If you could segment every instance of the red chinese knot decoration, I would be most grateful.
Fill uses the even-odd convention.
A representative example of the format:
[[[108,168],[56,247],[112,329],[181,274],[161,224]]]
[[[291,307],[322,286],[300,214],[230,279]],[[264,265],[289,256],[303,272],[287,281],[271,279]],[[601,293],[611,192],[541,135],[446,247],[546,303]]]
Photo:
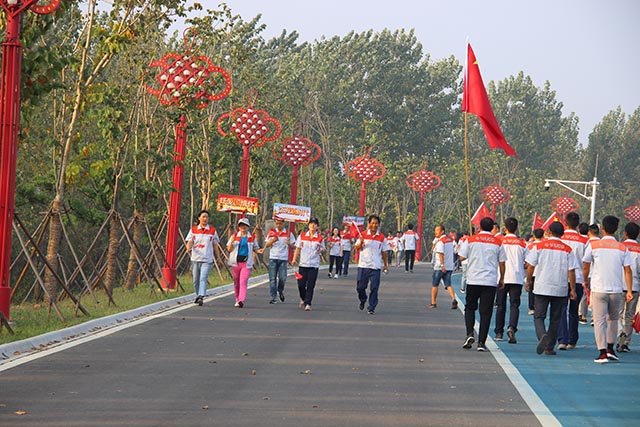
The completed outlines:
[[[636,204],[626,208],[624,217],[636,223],[640,221],[640,201],[636,201]]]
[[[281,161],[284,165],[296,167],[299,166],[305,166],[317,160],[321,154],[321,150],[319,146],[311,141],[310,139],[298,136],[286,138],[281,145],[274,145],[274,154],[277,159]]]
[[[356,180],[363,183],[368,182],[372,183],[381,178],[386,174],[386,169],[384,165],[380,163],[377,159],[368,157],[369,153],[368,152],[362,157],[356,158],[348,162],[345,167],[345,172]]]
[[[441,182],[439,177],[426,169],[422,169],[422,170],[415,172],[407,177],[406,182],[407,186],[415,191],[421,192],[430,192],[435,189],[439,187]]]
[[[267,142],[273,141],[279,137],[281,132],[281,124],[274,118],[270,117],[266,111],[260,109],[256,110],[253,106],[253,101],[257,96],[257,92],[251,90],[248,96],[249,101],[247,108],[243,107],[237,108],[230,113],[223,114],[218,120],[218,131],[222,136],[226,136],[230,133],[234,134],[239,143],[246,147],[256,146],[258,147],[262,146]],[[230,132],[224,131],[223,124],[231,120]]]
[[[552,201],[551,204],[551,208],[555,211],[563,215],[570,212],[575,212],[579,207],[579,203],[572,198],[567,196],[563,196]]]
[[[482,200],[490,201],[492,204],[497,205],[505,203],[509,201],[511,196],[509,191],[502,187],[496,184],[484,188],[485,189],[481,190],[480,195]]]
[[[186,29],[184,37],[186,52],[181,55],[174,53],[167,54],[161,60],[152,62],[149,68],[160,67],[161,71],[155,76],[155,80],[160,86],[160,90],[147,86],[147,92],[157,96],[163,105],[178,105],[183,106],[194,101],[197,108],[205,108],[210,101],[220,100],[229,94],[231,87],[231,78],[228,72],[222,68],[214,65],[207,56],[197,56],[190,53],[190,47],[186,45],[186,34],[191,29]],[[216,73],[223,78],[220,84],[216,78]],[[216,93],[209,93],[212,89]]]

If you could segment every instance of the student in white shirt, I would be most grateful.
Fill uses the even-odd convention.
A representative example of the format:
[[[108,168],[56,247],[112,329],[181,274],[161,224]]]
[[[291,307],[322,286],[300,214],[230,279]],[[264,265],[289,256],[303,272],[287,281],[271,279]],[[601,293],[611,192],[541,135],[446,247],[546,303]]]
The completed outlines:
[[[359,308],[363,310],[368,299],[368,313],[373,315],[378,304],[378,292],[380,284],[381,268],[386,273],[388,270],[388,265],[387,258],[384,253],[390,249],[387,240],[384,235],[379,231],[380,219],[377,215],[369,215],[367,228],[356,241],[355,248],[360,251],[357,278],[357,284],[356,289],[360,303]],[[368,286],[369,288],[369,294],[368,298],[366,292]]]
[[[214,253],[219,260],[221,259],[219,246],[220,240],[216,230],[212,225],[208,224],[210,213],[206,210],[201,210],[198,215],[198,224],[193,226],[188,233],[185,239],[186,252],[190,254],[194,287],[196,295],[195,304],[202,306],[204,297],[206,292],[209,271],[214,261]]]
[[[326,250],[322,234],[318,231],[319,227],[319,223],[318,219],[314,217],[309,220],[308,226],[309,230],[300,234],[297,239],[296,244],[296,249],[293,256],[292,263],[294,266],[299,257],[300,262],[298,270],[300,277],[298,280],[298,286],[300,298],[300,308],[304,308],[305,311],[310,311],[320,264],[320,253]]]
[[[284,291],[287,274],[287,267],[289,255],[289,249],[295,247],[295,239],[293,233],[287,230],[283,220],[276,218],[275,223],[276,228],[270,230],[265,243],[265,247],[270,249],[269,258],[270,304],[277,303],[276,297],[278,296],[281,302],[285,301]]]
[[[402,239],[403,244],[405,249],[405,272],[409,272],[413,273],[413,269],[414,265],[416,248],[418,243],[419,237],[416,232],[413,231],[413,224],[409,223],[408,226],[408,230],[403,234]]]
[[[640,230],[640,226],[634,222],[630,222],[625,226],[624,235],[625,239],[623,243],[629,251],[632,263],[631,268],[633,278],[632,289],[632,299],[624,304],[621,311],[622,329],[618,337],[618,342],[616,350],[620,352],[630,352],[629,344],[630,344],[633,332],[632,321],[637,309],[640,287],[640,244],[637,240]]]

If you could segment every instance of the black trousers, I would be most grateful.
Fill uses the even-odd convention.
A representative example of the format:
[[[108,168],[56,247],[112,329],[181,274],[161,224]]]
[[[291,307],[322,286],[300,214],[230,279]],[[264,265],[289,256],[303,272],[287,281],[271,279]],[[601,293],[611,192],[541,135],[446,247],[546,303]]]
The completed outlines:
[[[311,305],[314,293],[314,289],[316,284],[319,269],[312,267],[299,267],[298,270],[302,277],[298,281],[298,285],[299,293],[301,300],[303,300],[305,305]]]
[[[465,317],[465,323],[467,336],[474,336],[475,315],[475,311],[478,310],[480,315],[480,323],[478,337],[478,343],[485,343],[489,331],[495,298],[496,290],[496,286],[486,286],[470,284],[468,282],[466,290]]]
[[[415,250],[405,250],[405,271],[412,271],[414,266],[415,256]]]

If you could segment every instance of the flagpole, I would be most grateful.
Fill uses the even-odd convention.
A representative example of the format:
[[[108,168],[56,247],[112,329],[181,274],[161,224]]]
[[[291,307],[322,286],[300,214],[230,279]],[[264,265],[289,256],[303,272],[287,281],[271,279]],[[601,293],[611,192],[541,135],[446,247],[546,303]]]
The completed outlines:
[[[468,152],[467,129],[467,113],[465,110],[464,115],[464,153],[465,165],[466,185],[467,205],[469,234],[470,236],[474,233],[472,231],[471,218],[470,184],[469,169]]]

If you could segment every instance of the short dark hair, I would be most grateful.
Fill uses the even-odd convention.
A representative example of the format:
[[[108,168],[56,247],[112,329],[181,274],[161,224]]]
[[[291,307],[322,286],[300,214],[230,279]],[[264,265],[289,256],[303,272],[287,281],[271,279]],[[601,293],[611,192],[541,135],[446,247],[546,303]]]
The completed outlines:
[[[544,231],[542,228],[538,228],[533,230],[533,236],[537,239],[541,239],[544,235]]]
[[[413,229],[413,224],[411,223],[410,222],[407,226],[408,229],[411,230]]]
[[[578,213],[574,212],[570,212],[566,214],[565,218],[565,222],[569,228],[573,229],[577,228],[580,222],[580,218]]]
[[[210,214],[208,210],[203,210],[205,209],[201,210],[198,214],[196,218],[198,218],[204,213],[206,213],[209,217],[210,215]]]
[[[482,231],[489,231],[489,232],[493,229],[494,223],[495,225],[494,220],[490,217],[485,217],[481,219],[480,223],[480,227]]]
[[[554,222],[552,222],[549,227],[549,229],[553,236],[557,237],[561,237],[564,233],[564,227],[562,223],[558,221]]]
[[[588,233],[589,225],[585,222],[581,222],[578,226],[578,230],[579,234],[584,235],[585,235]]]
[[[505,227],[509,233],[515,233],[518,227],[518,220],[513,217],[509,217],[504,220]]]
[[[598,235],[600,234],[600,229],[598,225],[594,223],[588,226],[588,232]]]
[[[368,223],[369,223],[374,219],[376,219],[380,225],[381,222],[380,217],[377,215],[373,214],[368,217]]]
[[[606,233],[610,234],[614,234],[617,231],[619,223],[619,219],[617,217],[610,215],[606,215],[602,220],[602,227]]]
[[[640,226],[634,222],[630,222],[628,223],[627,223],[624,230],[626,233],[628,238],[631,239],[636,240],[638,236],[640,233]]]
[[[441,229],[444,233],[446,230],[445,231],[445,226],[441,224],[437,224],[436,227],[442,228]]]
[[[314,223],[319,226],[319,221],[316,217],[312,217],[311,219],[310,217],[309,223]]]

